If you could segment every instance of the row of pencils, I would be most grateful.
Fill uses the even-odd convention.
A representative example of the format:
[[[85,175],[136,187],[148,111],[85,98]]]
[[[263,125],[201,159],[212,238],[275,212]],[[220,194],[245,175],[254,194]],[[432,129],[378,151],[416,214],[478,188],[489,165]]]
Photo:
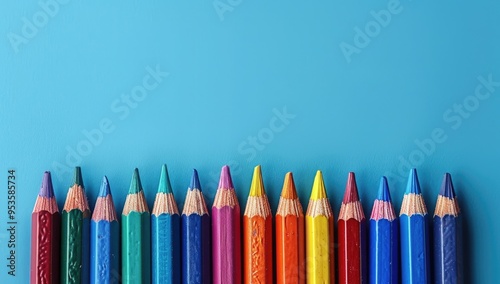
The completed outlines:
[[[108,181],[104,176],[93,214],[91,213],[85,191],[80,167],[76,167],[73,184],[69,189],[63,211],[59,214],[49,171],[45,172],[32,217],[31,270],[30,283],[229,283],[333,283],[337,280],[344,284],[379,283],[463,283],[460,222],[460,213],[450,174],[445,174],[433,217],[433,233],[415,168],[411,170],[399,217],[395,214],[386,178],[382,176],[378,196],[374,202],[370,220],[366,219],[359,197],[354,173],[350,172],[338,219],[337,244],[335,240],[334,218],[320,170],[315,176],[308,206],[305,215],[299,200],[291,173],[286,174],[273,226],[273,216],[264,187],[260,165],[255,168],[246,207],[242,219],[239,205],[228,166],[223,167],[212,209],[209,213],[201,188],[197,171],[194,169],[182,213],[177,209],[166,166],[163,166],[153,209],[149,212],[137,168],[135,170],[119,223]],[[431,258],[434,270],[431,276]]]

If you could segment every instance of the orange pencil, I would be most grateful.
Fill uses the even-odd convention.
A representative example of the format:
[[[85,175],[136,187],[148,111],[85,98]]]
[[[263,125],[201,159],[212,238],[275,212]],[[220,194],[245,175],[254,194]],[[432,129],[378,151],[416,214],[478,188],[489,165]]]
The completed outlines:
[[[273,283],[272,242],[272,219],[270,206],[264,189],[260,166],[255,167],[249,195],[243,219],[243,241],[244,251],[243,255],[244,273],[244,283]]]
[[[277,210],[276,219],[276,256],[277,284],[301,284],[305,283],[305,250],[304,219],[303,209],[297,195],[292,173],[286,174],[282,191]]]

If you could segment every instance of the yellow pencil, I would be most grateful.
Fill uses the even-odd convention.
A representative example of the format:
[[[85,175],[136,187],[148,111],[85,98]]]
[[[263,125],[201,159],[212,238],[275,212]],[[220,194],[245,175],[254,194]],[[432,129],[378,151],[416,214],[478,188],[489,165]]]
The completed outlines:
[[[326,283],[335,283],[334,266],[334,220],[332,210],[327,197],[322,175],[321,171],[317,171],[313,185],[305,220],[306,226],[306,258],[307,284]]]

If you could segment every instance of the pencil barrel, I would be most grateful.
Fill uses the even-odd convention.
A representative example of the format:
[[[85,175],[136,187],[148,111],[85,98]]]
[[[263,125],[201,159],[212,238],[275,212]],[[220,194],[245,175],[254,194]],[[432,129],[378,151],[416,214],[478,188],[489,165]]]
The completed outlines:
[[[395,284],[399,283],[399,222],[395,220],[391,221],[384,219],[378,220],[370,220],[369,235],[369,284]]]
[[[88,212],[83,212],[77,209],[74,209],[68,212],[63,210],[61,224],[61,284],[77,284],[82,283],[84,284],[89,283],[90,270],[89,272],[89,257],[90,253],[89,246],[89,237],[90,233]]]
[[[30,283],[35,284],[55,284],[59,283],[60,277],[59,271],[60,265],[60,227],[61,217],[59,213],[55,213],[53,214],[47,211],[32,213],[31,255]]]
[[[321,215],[315,217],[307,216],[305,217],[306,231],[306,261],[307,283],[310,284],[331,283],[335,283],[334,256],[333,245],[334,241],[333,230],[333,218],[329,218]]]
[[[103,220],[96,222],[91,219],[90,226],[91,236],[90,249],[90,284],[112,284],[121,282],[119,271],[119,225],[117,221],[113,221],[111,222]]]
[[[187,216],[183,214],[181,217],[182,230],[182,283],[189,284],[207,284],[211,283],[211,275],[210,236],[210,216],[206,214],[202,215],[194,214]]]
[[[400,231],[401,253],[401,275],[403,283],[416,283],[429,284],[431,279],[430,270],[430,258],[429,235],[429,225],[427,219],[427,215],[423,215],[417,214],[410,216],[404,214],[400,216]]]
[[[283,216],[278,214],[276,217],[276,278],[278,284],[304,284],[306,279],[305,270],[305,250],[304,221],[304,217],[291,215]]]
[[[354,219],[346,220],[338,220],[338,237],[339,247],[338,251],[339,273],[339,283],[358,284],[367,283],[366,248],[366,236],[365,221],[358,221]]]
[[[226,206],[220,208],[212,208],[212,248],[213,272],[213,284],[240,284],[242,280],[241,267],[241,233],[240,210],[239,206],[232,207]]]
[[[461,217],[457,217],[450,215],[446,215],[442,217],[435,216],[433,221],[434,233],[434,283],[439,284],[459,284],[463,283],[463,263],[461,247],[462,240],[461,231]]]
[[[150,241],[150,216],[148,212],[144,212],[140,213],[132,210],[128,215],[122,215],[122,283],[133,284],[142,284],[151,283],[151,256],[150,252],[151,248]]]
[[[266,217],[258,216],[250,217],[244,216],[243,220],[244,266],[244,283],[273,283],[272,243],[272,222],[271,215]]]
[[[180,216],[177,214],[160,214],[159,216],[153,215],[151,217],[152,244],[152,283],[156,284],[165,283],[169,283],[176,284],[181,283],[181,269],[180,264],[181,256],[180,249],[181,251],[180,232]]]

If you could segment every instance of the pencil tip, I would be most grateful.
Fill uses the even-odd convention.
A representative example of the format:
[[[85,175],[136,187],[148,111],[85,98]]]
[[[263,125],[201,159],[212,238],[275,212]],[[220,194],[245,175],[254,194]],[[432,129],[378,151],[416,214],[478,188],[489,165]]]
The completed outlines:
[[[172,189],[169,177],[168,170],[166,164],[163,164],[162,167],[161,171],[159,184],[158,188],[158,192],[161,193],[172,193]]]
[[[107,178],[105,175],[102,180],[102,181],[98,197],[105,197],[111,194],[110,189],[109,183]]]
[[[291,172],[288,172],[285,176],[285,178],[282,191],[281,193],[281,197],[289,199],[295,199],[297,198],[297,194],[296,189],[294,182],[293,175]]]
[[[442,184],[440,192],[440,195],[452,199],[456,197],[455,191],[454,188],[452,181],[451,175],[449,173],[445,173]]]
[[[354,172],[349,172],[348,177],[348,179],[344,195],[343,202],[345,204],[347,203],[359,201],[358,191]]]
[[[129,190],[129,194],[136,194],[143,190],[139,174],[139,170],[136,168],[135,167],[131,183]]]
[[[326,191],[322,174],[323,173],[319,170],[318,170],[315,177],[312,190],[311,193],[310,199],[312,200],[316,200],[320,199],[327,198]]]
[[[411,194],[409,193],[417,194],[421,194],[421,190],[418,178],[417,172],[415,168],[412,168],[410,172],[408,181],[407,185],[406,194]]]
[[[378,194],[378,198],[376,199],[381,200],[387,202],[391,202],[391,198],[388,184],[387,179],[385,176],[383,176],[380,181],[379,191]]]
[[[83,179],[82,177],[81,168],[79,167],[75,167],[74,176],[74,180],[73,185],[77,185],[83,187],[84,187]]]
[[[189,188],[190,190],[197,189],[201,191],[201,187],[197,170],[195,169],[193,169],[193,172],[190,185]]]
[[[260,165],[259,165],[254,168],[254,171],[249,195],[259,197],[265,195],[265,191],[263,183],[262,174]]]
[[[47,198],[51,198],[55,195],[54,194],[52,183],[51,175],[49,171],[46,171],[43,176],[42,183],[42,185],[39,192],[39,196],[45,197]]]
[[[218,188],[221,189],[234,189],[233,184],[230,172],[229,166],[226,165],[222,167],[220,179]]]

